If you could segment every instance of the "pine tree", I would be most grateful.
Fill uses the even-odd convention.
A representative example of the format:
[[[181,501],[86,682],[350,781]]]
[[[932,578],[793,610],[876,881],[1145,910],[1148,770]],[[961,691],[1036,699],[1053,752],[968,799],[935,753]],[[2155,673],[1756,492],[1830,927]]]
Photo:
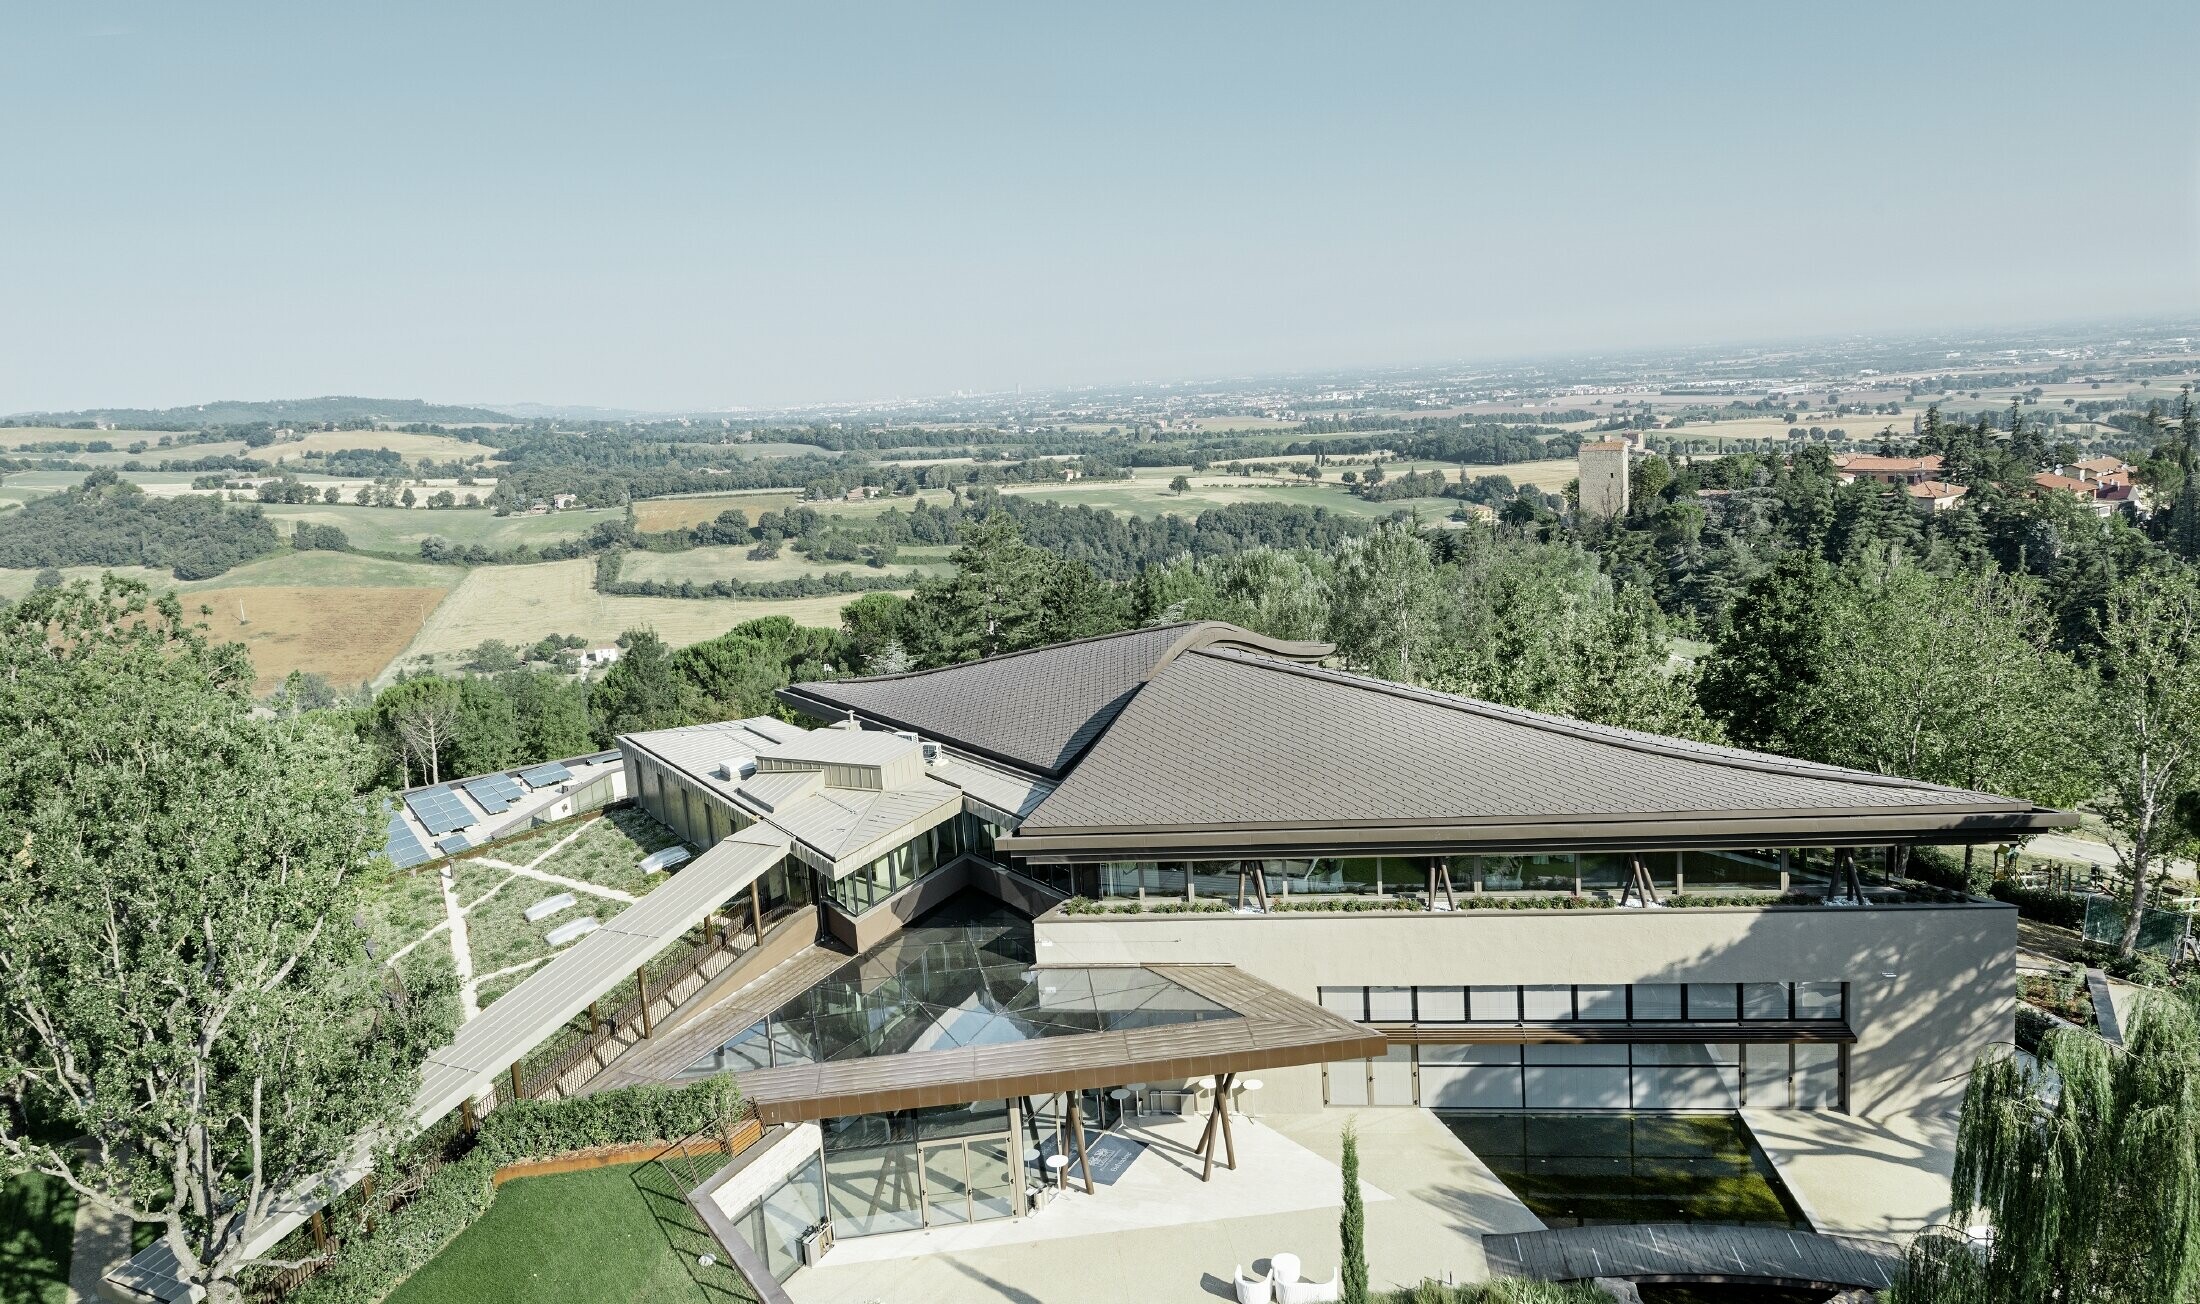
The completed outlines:
[[[1341,1258],[1341,1297],[1345,1304],[1369,1304],[1369,1280],[1365,1249],[1364,1206],[1360,1189],[1359,1164],[1356,1132],[1349,1124],[1343,1134],[1341,1164],[1343,1209],[1340,1218]]]

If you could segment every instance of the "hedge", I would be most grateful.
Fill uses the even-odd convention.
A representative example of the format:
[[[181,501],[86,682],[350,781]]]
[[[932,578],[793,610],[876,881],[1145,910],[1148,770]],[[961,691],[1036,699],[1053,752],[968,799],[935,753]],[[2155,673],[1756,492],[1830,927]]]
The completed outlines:
[[[1995,899],[2017,905],[2020,916],[2075,931],[2082,929],[2085,920],[2086,898],[2079,895],[2040,888],[2025,887],[2006,879],[1993,882],[1989,891]]]
[[[659,1140],[670,1142],[717,1126],[735,1111],[741,1098],[732,1077],[721,1075],[680,1088],[643,1085],[558,1101],[519,1100],[487,1114],[468,1153],[431,1174],[407,1204],[377,1218],[373,1234],[347,1239],[329,1266],[286,1296],[299,1304],[378,1304],[435,1257],[489,1208],[495,1197],[494,1174],[501,1166],[521,1161],[547,1159],[600,1146]]]

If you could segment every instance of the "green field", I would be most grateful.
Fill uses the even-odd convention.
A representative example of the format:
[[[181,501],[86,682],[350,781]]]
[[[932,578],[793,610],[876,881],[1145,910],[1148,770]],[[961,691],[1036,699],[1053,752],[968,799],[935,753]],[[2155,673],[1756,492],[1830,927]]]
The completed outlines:
[[[829,571],[844,571],[860,576],[887,575],[906,576],[911,584],[926,574],[942,572],[948,568],[938,561],[899,560],[889,568],[875,569],[860,562],[819,562],[791,549],[783,549],[778,557],[761,561],[748,560],[748,545],[705,546],[674,553],[631,552],[624,558],[621,579],[675,583],[685,580],[705,584],[721,580],[757,582],[789,580],[820,576]]]
[[[266,511],[286,536],[299,521],[342,527],[354,549],[415,556],[423,539],[434,535],[458,545],[477,544],[493,549],[542,544],[580,537],[597,523],[624,519],[620,509],[579,510],[530,515],[498,516],[486,508],[441,510],[374,508],[352,505],[270,505]]]
[[[0,1182],[0,1304],[62,1304],[66,1297],[74,1229],[75,1196],[62,1182],[31,1173]]]
[[[687,1204],[668,1171],[656,1164],[641,1164],[518,1180],[501,1187],[488,1211],[389,1298],[390,1304],[590,1304],[612,1300],[659,1304],[721,1304],[754,1298]],[[698,1257],[709,1254],[718,1260],[710,1269],[699,1266]]]

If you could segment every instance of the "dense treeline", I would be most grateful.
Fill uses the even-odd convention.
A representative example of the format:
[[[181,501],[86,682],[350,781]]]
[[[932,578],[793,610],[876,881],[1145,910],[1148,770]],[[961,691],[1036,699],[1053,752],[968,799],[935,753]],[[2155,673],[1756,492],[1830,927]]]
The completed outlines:
[[[18,509],[0,514],[0,567],[135,566],[164,569],[183,580],[205,579],[275,550],[279,543],[274,526],[255,506],[235,509],[199,495],[153,498],[109,469],[89,474],[82,484],[58,494],[33,499]]]

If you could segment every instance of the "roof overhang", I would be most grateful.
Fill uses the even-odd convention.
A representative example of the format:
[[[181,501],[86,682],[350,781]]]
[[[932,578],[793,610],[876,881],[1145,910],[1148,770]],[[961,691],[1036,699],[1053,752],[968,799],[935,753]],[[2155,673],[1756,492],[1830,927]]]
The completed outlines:
[[[1235,1012],[1239,1017],[1047,1038],[1004,1045],[984,1045],[763,1069],[737,1075],[739,1086],[766,1124],[1008,1098],[1380,1056],[1388,1044],[1383,1032],[1344,1019],[1226,965],[1147,965],[1150,970]]]
[[[1877,809],[1651,814],[1613,817],[1549,818],[1454,823],[1376,822],[1312,825],[1176,825],[1020,829],[996,841],[997,851],[1041,863],[1121,860],[1254,858],[1278,855],[1370,855],[1526,854],[1551,851],[1623,851],[1990,842],[2075,825],[2076,814],[2051,808],[1942,806],[1928,809]]]

